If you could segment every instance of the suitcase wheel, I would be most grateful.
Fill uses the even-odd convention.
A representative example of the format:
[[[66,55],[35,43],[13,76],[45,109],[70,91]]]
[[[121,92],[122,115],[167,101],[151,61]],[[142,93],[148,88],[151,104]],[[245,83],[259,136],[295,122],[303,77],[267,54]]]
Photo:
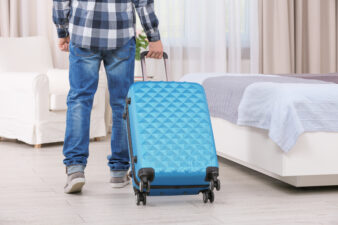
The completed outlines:
[[[143,202],[142,200],[144,206],[145,204],[146,206],[146,200],[147,198],[146,193],[142,193],[143,195]]]
[[[210,203],[213,203],[215,198],[214,192],[210,190],[206,190],[208,191],[204,191],[203,194],[203,202],[206,203],[207,203],[209,199]]]
[[[219,179],[215,179],[217,180],[211,180],[210,183],[210,190],[212,191],[216,188],[217,191],[219,191],[221,187],[221,184]]]
[[[139,191],[135,193],[136,203],[138,205],[140,205],[141,201],[143,205],[146,205],[146,193],[140,192]]]
[[[140,192],[145,192],[149,193],[150,191],[150,183],[149,181],[145,182],[142,180],[141,181],[139,184],[139,188]]]
[[[217,179],[216,186],[216,190],[219,191],[220,191],[221,187],[221,183],[219,179]]]
[[[139,188],[140,192],[143,192],[144,190],[144,183],[142,180],[139,184]]]
[[[203,192],[203,202],[206,203],[208,202],[208,192]]]
[[[213,203],[214,201],[215,196],[213,191],[210,191],[209,194],[209,199],[210,203]]]

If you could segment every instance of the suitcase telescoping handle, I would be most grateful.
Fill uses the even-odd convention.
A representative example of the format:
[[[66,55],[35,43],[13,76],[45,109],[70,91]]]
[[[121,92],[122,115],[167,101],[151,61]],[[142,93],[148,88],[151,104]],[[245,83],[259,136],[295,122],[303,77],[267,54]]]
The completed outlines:
[[[142,52],[140,56],[141,60],[141,65],[142,71],[143,81],[146,81],[147,79],[146,64],[145,60],[146,56],[149,52],[150,51],[146,51]],[[168,67],[167,69],[168,61],[167,63],[168,59],[168,54],[165,52],[163,52],[163,56],[164,64],[165,68],[166,80],[169,81],[168,72]]]

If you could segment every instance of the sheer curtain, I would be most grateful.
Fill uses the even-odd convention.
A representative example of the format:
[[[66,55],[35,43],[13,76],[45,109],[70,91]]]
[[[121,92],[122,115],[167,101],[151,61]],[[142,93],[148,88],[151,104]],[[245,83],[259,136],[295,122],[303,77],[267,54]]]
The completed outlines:
[[[258,72],[258,59],[259,53],[258,40],[258,7],[257,0],[155,0],[155,6],[160,22],[160,29],[165,48],[170,56],[170,63],[171,79],[178,79],[187,73],[200,72],[231,72],[235,73],[244,72]],[[54,61],[54,65],[58,68],[68,68],[68,55],[57,50],[56,45],[57,38],[54,26],[52,22],[52,0],[0,0],[0,35],[13,37],[22,36],[43,35],[49,38],[52,49]],[[159,62],[155,62],[149,72],[153,70],[156,74],[163,73],[163,66]]]
[[[165,49],[170,54],[170,64],[171,78],[176,80],[188,73],[201,72],[229,72],[233,73],[248,72],[258,72],[259,67],[258,58],[259,60],[258,13],[258,5],[257,0],[157,0],[155,5],[160,22],[160,29]]]
[[[57,68],[68,68],[68,54],[62,52],[57,49],[57,36],[55,27],[52,21],[52,8],[53,0],[0,0],[0,36],[5,37],[15,37],[38,36],[45,36],[49,39],[51,48],[52,50],[54,66]]]

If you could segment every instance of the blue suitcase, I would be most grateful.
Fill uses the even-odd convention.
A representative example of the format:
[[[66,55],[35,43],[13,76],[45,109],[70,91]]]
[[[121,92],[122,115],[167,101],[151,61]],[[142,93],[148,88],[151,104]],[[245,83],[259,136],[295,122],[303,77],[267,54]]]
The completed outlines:
[[[203,87],[197,83],[179,82],[146,81],[133,84],[129,90],[126,102],[126,110],[124,116],[126,120],[131,166],[130,174],[132,178],[137,205],[141,203],[145,205],[147,196],[170,195],[190,195],[203,193],[203,203],[214,202],[214,189],[219,190],[220,186],[218,164],[207,101]],[[145,56],[147,52],[141,54],[144,81]],[[164,54],[165,66],[168,55]]]

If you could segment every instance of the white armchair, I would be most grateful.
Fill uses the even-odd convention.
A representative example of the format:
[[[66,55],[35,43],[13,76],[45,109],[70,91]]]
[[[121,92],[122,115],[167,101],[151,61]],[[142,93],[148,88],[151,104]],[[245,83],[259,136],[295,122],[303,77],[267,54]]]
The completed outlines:
[[[64,139],[66,123],[66,112],[67,108],[66,101],[69,89],[68,70],[60,70],[53,67],[51,52],[49,44],[47,39],[43,37],[30,37],[26,38],[0,38],[0,137],[15,139],[19,140],[31,145],[40,146],[45,143],[62,142]],[[106,136],[105,113],[105,93],[107,84],[104,75],[100,74],[99,86],[95,95],[91,117],[91,121],[90,138],[93,138]]]

